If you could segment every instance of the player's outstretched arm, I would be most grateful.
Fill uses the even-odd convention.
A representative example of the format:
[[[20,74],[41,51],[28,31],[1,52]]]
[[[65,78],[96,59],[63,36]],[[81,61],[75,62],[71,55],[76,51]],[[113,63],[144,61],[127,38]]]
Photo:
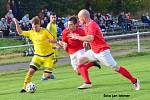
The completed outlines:
[[[94,36],[92,35],[80,36],[77,34],[69,34],[69,37],[72,39],[77,39],[83,41],[87,41],[88,42],[93,40],[94,38]]]
[[[15,18],[13,18],[13,20],[15,23],[17,32],[19,33],[17,34],[21,34],[22,33],[22,29],[20,28],[18,20]]]
[[[53,38],[54,39],[47,39],[47,42],[56,43],[57,43],[57,40]]]

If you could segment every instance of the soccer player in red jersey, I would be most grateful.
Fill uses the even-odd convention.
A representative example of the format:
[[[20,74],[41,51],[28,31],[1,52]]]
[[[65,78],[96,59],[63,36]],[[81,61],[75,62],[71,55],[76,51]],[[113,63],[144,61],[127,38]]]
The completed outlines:
[[[140,85],[139,80],[138,80],[130,74],[130,72],[123,67],[118,65],[112,56],[109,49],[110,49],[110,47],[105,40],[101,31],[101,30],[96,22],[90,18],[90,14],[89,13],[86,9],[82,9],[78,14],[79,21],[84,25],[84,29],[85,33],[86,36],[81,36],[74,34],[70,34],[71,39],[84,41],[88,41],[91,47],[91,49],[86,52],[79,58],[78,65],[78,69],[83,78],[85,82],[84,84],[78,87],[78,89],[84,89],[92,87],[92,85],[88,75],[88,70],[90,67],[85,64],[87,62],[93,60],[97,60],[102,63],[102,64],[111,68],[131,81],[131,82],[134,86],[135,90],[140,90]]]
[[[78,71],[77,70],[77,58],[78,60],[80,56],[85,53],[85,48],[83,46],[83,41],[71,39],[69,36],[69,34],[76,34],[80,36],[85,36],[85,34],[84,30],[78,27],[77,24],[77,18],[73,16],[74,17],[70,17],[68,23],[68,28],[64,29],[62,33],[62,42],[64,50],[67,51],[67,52],[69,55],[70,56],[71,64],[75,72],[80,72]],[[90,67],[91,66],[95,66],[100,68],[100,65],[95,61],[93,61],[86,64],[86,65]]]

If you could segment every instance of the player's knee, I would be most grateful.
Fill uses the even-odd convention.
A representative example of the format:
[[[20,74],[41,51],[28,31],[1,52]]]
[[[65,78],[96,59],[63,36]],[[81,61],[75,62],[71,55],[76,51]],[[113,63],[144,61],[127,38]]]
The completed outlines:
[[[31,76],[32,75],[35,73],[35,70],[31,68],[29,68],[28,72]]]
[[[82,57],[78,59],[78,64],[83,64],[89,61],[88,60],[86,57]]]
[[[35,71],[39,70],[34,66],[30,65],[29,72],[28,70],[29,74],[33,75]]]

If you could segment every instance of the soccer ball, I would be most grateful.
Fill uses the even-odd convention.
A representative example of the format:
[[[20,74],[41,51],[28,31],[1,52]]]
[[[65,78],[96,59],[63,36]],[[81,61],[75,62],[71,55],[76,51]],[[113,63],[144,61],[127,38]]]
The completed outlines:
[[[27,84],[26,87],[26,91],[30,93],[34,93],[36,90],[36,85],[33,83],[31,82]]]

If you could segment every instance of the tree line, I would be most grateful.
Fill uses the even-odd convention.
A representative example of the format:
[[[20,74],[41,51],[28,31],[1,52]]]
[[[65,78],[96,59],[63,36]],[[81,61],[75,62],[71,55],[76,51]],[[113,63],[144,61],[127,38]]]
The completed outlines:
[[[150,4],[149,6],[150,1],[148,0],[0,0],[0,5],[4,5],[5,6],[0,6],[0,11],[1,9],[0,16],[0,17],[4,16],[7,12],[10,7],[8,6],[11,5],[12,1],[14,1],[18,15],[18,16],[22,16],[27,13],[28,13],[32,16],[34,16],[38,14],[42,9],[47,8],[52,11],[56,12],[59,16],[65,16],[71,14],[77,14],[78,11],[83,8],[93,8],[91,9],[95,12],[111,12],[115,15],[117,15],[122,11],[128,11],[135,15],[145,12],[146,12],[150,11]]]

